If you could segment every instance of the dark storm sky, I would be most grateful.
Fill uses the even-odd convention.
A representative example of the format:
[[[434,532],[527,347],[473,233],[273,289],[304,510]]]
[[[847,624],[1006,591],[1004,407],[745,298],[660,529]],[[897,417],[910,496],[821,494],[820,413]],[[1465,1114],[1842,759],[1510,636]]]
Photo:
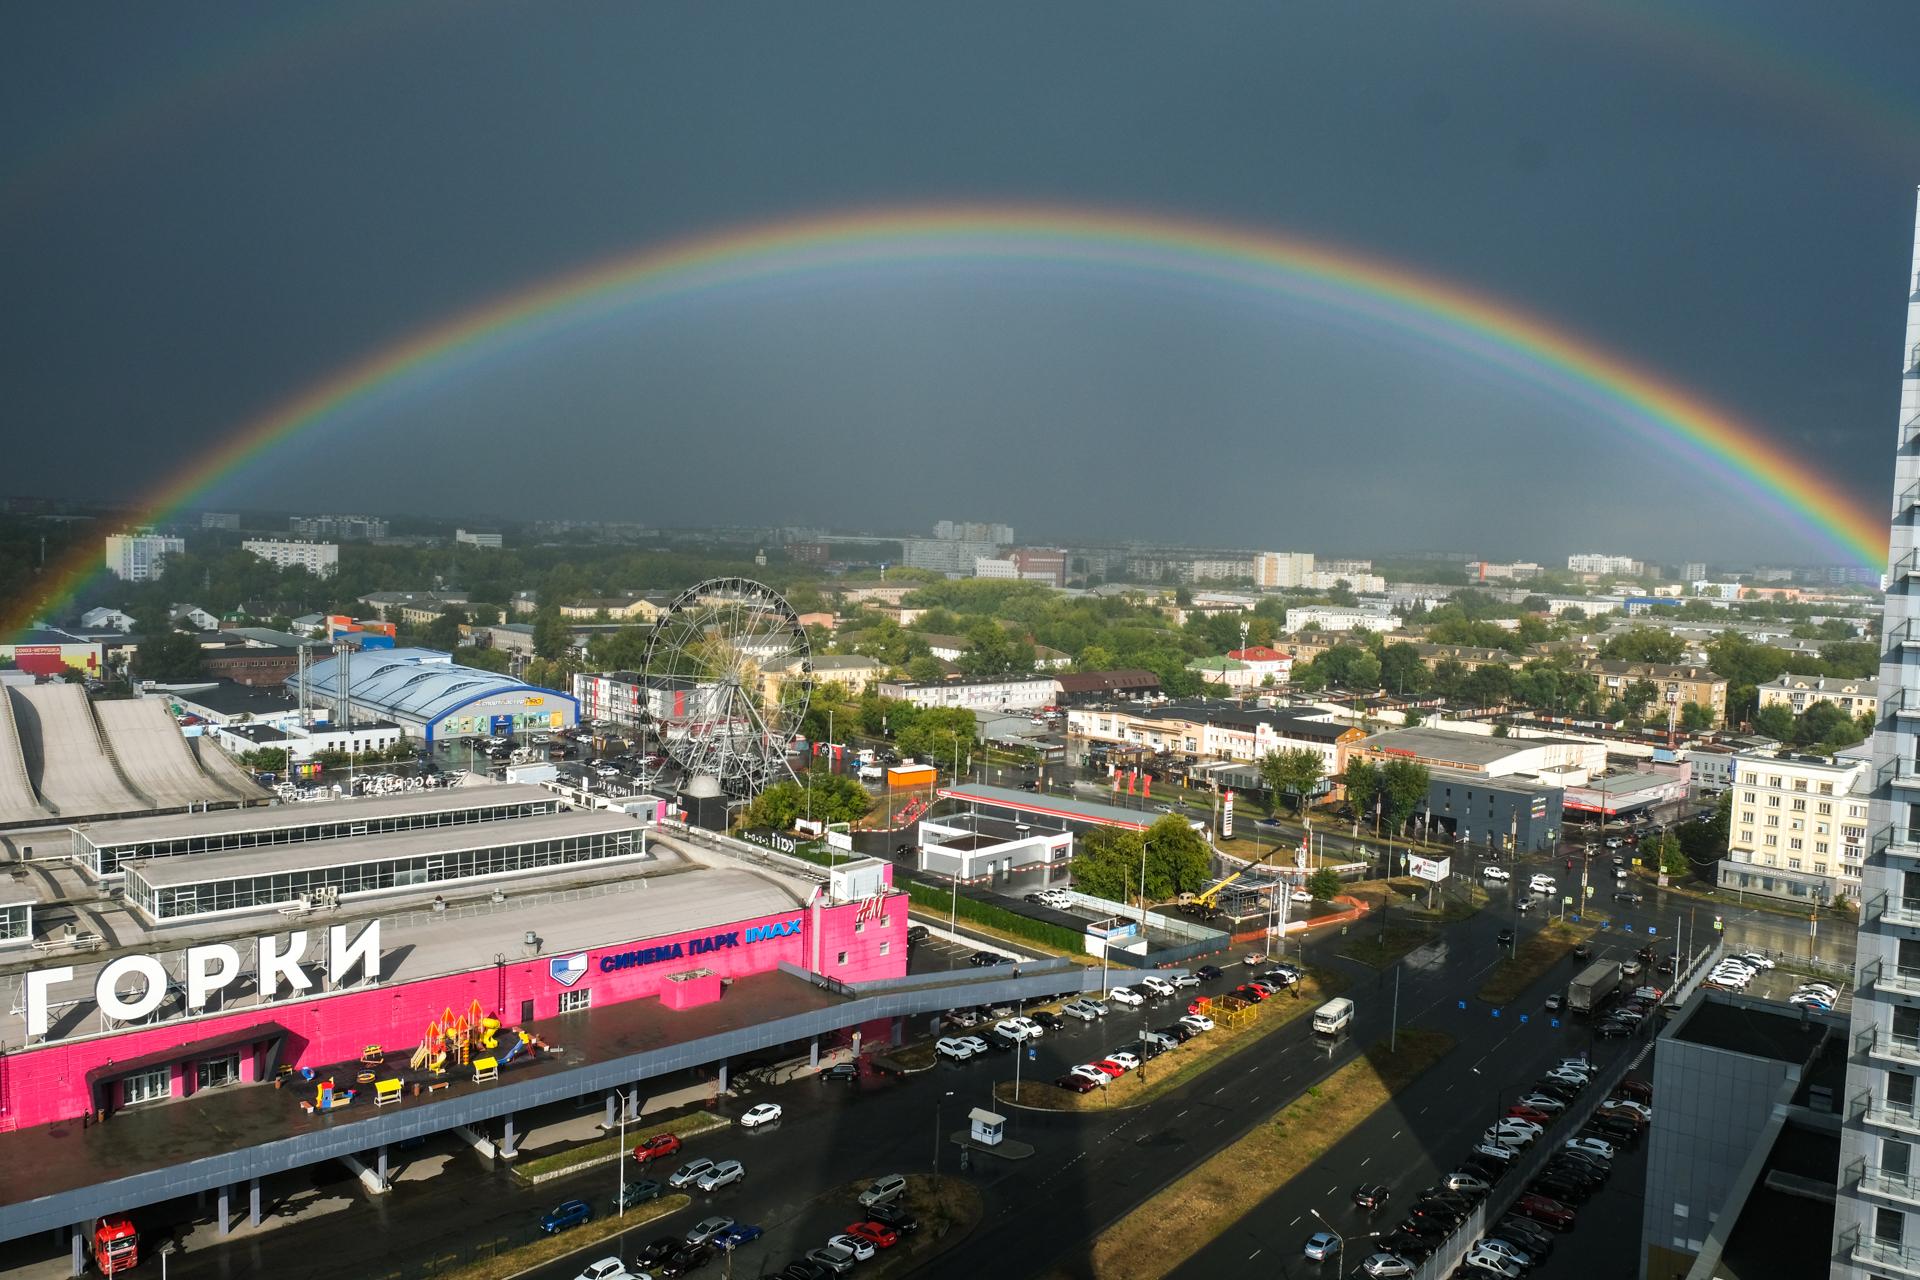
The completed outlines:
[[[346,363],[477,303],[609,255],[724,226],[894,202],[1039,201],[1176,213],[1335,241],[1513,300],[1723,404],[1823,469],[1874,511],[1885,509],[1920,140],[1920,4],[1687,3],[845,4],[391,3],[11,7],[0,20],[0,335],[5,447],[0,491],[121,499],[144,493],[244,422]],[[1668,557],[1836,560],[1842,556],[1610,421],[1495,375],[1456,352],[1284,306],[1131,278],[999,269],[975,275],[904,269],[644,309],[361,406],[216,486],[205,505],[918,528],[941,516],[1006,520],[1033,538],[1132,537],[1359,552],[1427,544],[1501,555],[1605,549]]]

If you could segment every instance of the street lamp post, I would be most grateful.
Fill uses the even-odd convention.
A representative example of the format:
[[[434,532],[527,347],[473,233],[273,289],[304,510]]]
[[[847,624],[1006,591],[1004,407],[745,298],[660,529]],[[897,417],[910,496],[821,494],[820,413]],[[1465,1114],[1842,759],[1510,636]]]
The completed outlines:
[[[617,1150],[619,1157],[616,1161],[620,1171],[617,1198],[617,1207],[616,1216],[624,1217],[626,1206],[624,1192],[625,1181],[624,1174],[626,1161],[625,1132],[628,1104],[626,1096],[623,1092],[619,1098],[619,1140]]]
[[[943,1096],[936,1098],[936,1121],[934,1131],[934,1141],[932,1167],[933,1176],[937,1178],[940,1149],[941,1116],[944,1100],[954,1096],[953,1091],[946,1091]]]
[[[1338,1273],[1344,1275],[1346,1266],[1345,1240],[1343,1234],[1336,1229],[1315,1209],[1308,1210],[1336,1240],[1338,1247]]]

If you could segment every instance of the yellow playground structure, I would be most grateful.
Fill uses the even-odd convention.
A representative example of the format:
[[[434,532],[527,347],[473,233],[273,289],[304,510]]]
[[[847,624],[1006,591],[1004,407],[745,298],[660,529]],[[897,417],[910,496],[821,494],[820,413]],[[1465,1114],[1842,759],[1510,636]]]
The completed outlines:
[[[531,1051],[558,1052],[537,1035],[519,1028],[504,1028],[496,1015],[486,1013],[476,998],[464,1013],[456,1014],[449,1005],[438,1019],[430,1022],[410,1061],[412,1069],[436,1076],[444,1075],[450,1065],[467,1067],[478,1057],[495,1057],[501,1066],[507,1065],[522,1053]],[[504,1039],[508,1042],[505,1053],[498,1052]]]

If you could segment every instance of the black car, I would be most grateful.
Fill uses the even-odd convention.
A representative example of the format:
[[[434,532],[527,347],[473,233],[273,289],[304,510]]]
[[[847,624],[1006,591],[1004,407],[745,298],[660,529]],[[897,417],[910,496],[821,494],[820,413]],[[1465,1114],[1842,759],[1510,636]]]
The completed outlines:
[[[1575,944],[1571,952],[1572,958],[1576,961],[1584,961],[1590,959],[1592,953],[1590,945],[1584,942]]]
[[[1652,964],[1655,960],[1655,951],[1650,947],[1642,947],[1635,954],[1636,958],[1644,964]]]
[[[1029,1015],[1035,1023],[1047,1030],[1056,1030],[1066,1026],[1066,1020],[1059,1014],[1049,1011],[1041,1010]]]
[[[1529,1185],[1529,1193],[1545,1196],[1571,1206],[1580,1204],[1590,1197],[1591,1189],[1569,1178],[1544,1172]]]
[[[1486,1232],[1488,1236],[1505,1240],[1537,1260],[1544,1260],[1552,1253],[1554,1242],[1551,1233],[1529,1220],[1516,1215],[1507,1218]]]
[[[1572,1183],[1582,1188],[1587,1195],[1591,1195],[1603,1186],[1604,1180],[1600,1174],[1589,1167],[1572,1162],[1555,1159],[1548,1162],[1542,1171],[1542,1175]]]
[[[1636,1145],[1640,1136],[1640,1127],[1631,1121],[1614,1116],[1596,1115],[1588,1121],[1587,1132],[1617,1146],[1623,1144]]]
[[[1043,896],[1035,891],[1034,893],[1028,893],[1024,895],[1024,901],[1033,904],[1039,904],[1043,902]]]
[[[1615,1038],[1623,1038],[1631,1034],[1634,1028],[1632,1023],[1617,1017],[1606,1017],[1594,1026],[1594,1033],[1600,1038],[1606,1039]]]
[[[884,1224],[901,1234],[910,1234],[917,1230],[919,1224],[914,1216],[897,1201],[880,1203],[865,1207],[861,1211],[866,1219]]]
[[[835,1273],[823,1266],[806,1259],[799,1259],[790,1263],[778,1273],[778,1280],[837,1280]]]
[[[1611,1172],[1610,1165],[1602,1158],[1589,1152],[1576,1149],[1564,1148],[1549,1161],[1549,1167],[1558,1166],[1570,1166],[1583,1169],[1603,1181]]]
[[[995,952],[982,950],[974,952],[969,958],[969,964],[975,967],[986,967],[1010,963],[1007,958]]]
[[[860,1072],[856,1063],[840,1063],[829,1067],[819,1073],[819,1079],[824,1083],[844,1083],[849,1084],[857,1082]]]
[[[639,1261],[644,1265],[658,1263],[666,1259],[685,1245],[683,1236],[664,1236],[656,1238],[641,1248],[638,1254]]]
[[[1363,1184],[1352,1193],[1352,1200],[1356,1207],[1371,1212],[1383,1207],[1390,1197],[1390,1188],[1381,1184]]]
[[[1431,1204],[1439,1205],[1453,1209],[1464,1217],[1472,1208],[1472,1200],[1464,1194],[1441,1187],[1430,1187],[1420,1192],[1415,1198],[1416,1207]]]
[[[615,1197],[612,1204],[612,1212],[616,1214],[625,1209],[632,1209],[639,1205],[659,1198],[664,1192],[664,1187],[660,1182],[649,1179],[634,1179],[626,1182],[620,1194]]]
[[[907,941],[910,946],[927,941],[931,936],[928,927],[921,925],[911,925],[907,931]],[[809,1262],[809,1266],[814,1265]]]
[[[1200,1033],[1190,1026],[1183,1023],[1175,1023],[1159,1029],[1158,1034],[1173,1038],[1176,1042],[1183,1043]]]
[[[1498,1182],[1508,1171],[1505,1163],[1475,1156],[1471,1156],[1459,1162],[1459,1171],[1481,1179],[1491,1185]]]
[[[1633,892],[1617,892],[1612,895],[1614,901],[1631,905],[1637,905],[1645,901],[1644,895]]]
[[[1559,1080],[1541,1080],[1533,1086],[1534,1090],[1559,1099],[1564,1103],[1569,1103],[1577,1097],[1578,1088]]]
[[[1411,1221],[1416,1219],[1423,1223],[1434,1223],[1445,1229],[1450,1230],[1457,1227],[1466,1221],[1468,1214],[1449,1205],[1434,1203],[1421,1203],[1413,1206],[1409,1212]]]
[[[987,1028],[984,1035],[979,1036],[991,1049],[997,1052],[1003,1052],[1015,1050],[1019,1047],[1019,1041],[1002,1033],[996,1028]]]
[[[1402,1231],[1395,1231],[1378,1238],[1378,1248],[1416,1262],[1423,1260],[1437,1249],[1438,1241]]]
[[[716,1255],[716,1247],[707,1243],[684,1245],[658,1265],[656,1274],[667,1277],[679,1277],[702,1266]]]
[[[1218,967],[1210,964],[1198,967],[1194,972],[1196,977],[1204,981],[1213,981],[1224,977],[1223,971]]]
[[[1496,944],[1503,947],[1511,946],[1516,938],[1513,928],[1501,928],[1496,936]]]
[[[1425,1216],[1411,1215],[1396,1228],[1397,1232],[1429,1240],[1437,1243],[1451,1234],[1456,1225],[1449,1220],[1435,1216]]]

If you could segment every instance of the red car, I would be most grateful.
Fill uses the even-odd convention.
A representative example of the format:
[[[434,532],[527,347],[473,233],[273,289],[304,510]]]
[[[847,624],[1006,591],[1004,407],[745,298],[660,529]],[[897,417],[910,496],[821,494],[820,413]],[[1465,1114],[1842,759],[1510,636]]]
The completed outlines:
[[[681,1139],[672,1134],[660,1134],[648,1138],[633,1149],[633,1157],[636,1162],[643,1164],[659,1159],[673,1156],[679,1153],[682,1147]]]
[[[1116,1078],[1124,1074],[1124,1068],[1110,1060],[1104,1059],[1088,1064],[1110,1078]]]
[[[1521,1105],[1516,1105],[1508,1108],[1506,1115],[1510,1117],[1522,1119],[1545,1128],[1552,1123],[1552,1118],[1546,1114],[1534,1108]]]
[[[1067,1073],[1055,1079],[1054,1084],[1058,1087],[1078,1093],[1086,1093],[1099,1086],[1094,1081],[1082,1075]]]
[[[1632,1077],[1626,1077],[1615,1087],[1614,1097],[1622,1097],[1648,1105],[1654,1100],[1652,1086],[1643,1080]]]
[[[1520,1197],[1514,1206],[1514,1212],[1539,1222],[1556,1231],[1564,1232],[1572,1229],[1575,1222],[1575,1215],[1572,1209],[1558,1201],[1542,1195],[1528,1194]]]
[[[887,1225],[873,1221],[863,1221],[849,1225],[845,1230],[845,1234],[868,1242],[881,1249],[891,1248],[899,1241],[899,1234]]]
[[[1264,1001],[1267,997],[1266,992],[1255,986],[1244,984],[1236,988],[1235,994],[1242,998],[1256,1003]]]

